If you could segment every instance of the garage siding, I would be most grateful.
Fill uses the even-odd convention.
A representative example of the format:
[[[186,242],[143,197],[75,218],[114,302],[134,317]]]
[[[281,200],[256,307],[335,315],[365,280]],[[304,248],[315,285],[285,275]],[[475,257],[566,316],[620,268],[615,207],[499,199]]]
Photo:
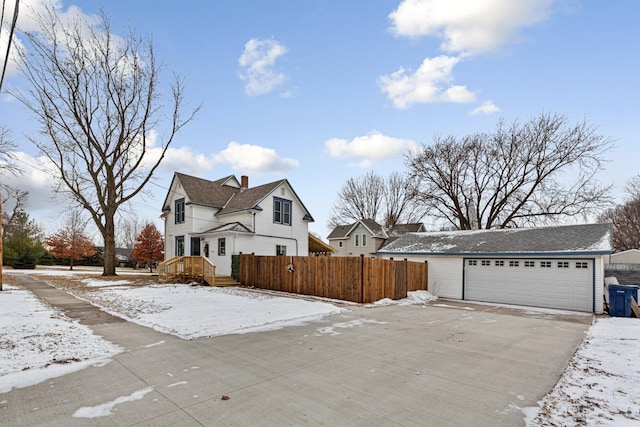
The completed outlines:
[[[604,256],[599,256],[595,258],[595,275],[594,273],[595,281],[595,313],[603,313],[604,309],[603,301],[604,285]]]
[[[464,259],[460,256],[445,256],[411,255],[402,255],[402,257],[414,261],[423,262],[428,261],[428,271],[429,277],[428,281],[429,291],[438,297],[463,300],[464,270]],[[603,313],[603,305],[604,261],[603,256],[598,255],[594,257],[588,258],[584,256],[564,256],[562,259],[582,260],[587,259],[590,264],[590,270],[592,275],[590,291],[593,295],[593,304],[595,313]],[[554,259],[553,257],[545,258],[535,256],[526,258],[530,260],[539,260],[543,259],[558,260],[559,258]],[[593,280],[595,280],[595,292],[593,292]],[[389,255],[385,254],[382,258],[389,259]],[[471,253],[466,259],[473,257]],[[467,294],[464,299],[470,299]],[[525,258],[518,258],[520,260],[525,260]],[[510,258],[501,258],[507,260]],[[395,258],[399,258],[396,254]]]
[[[437,297],[456,299],[462,299],[463,263],[463,259],[458,256],[449,257],[447,256],[438,256],[432,257],[421,255],[402,255],[402,257],[410,261],[422,262],[427,261],[428,265],[428,291]],[[385,255],[381,258],[389,259],[389,256]],[[401,259],[396,256],[395,259]]]

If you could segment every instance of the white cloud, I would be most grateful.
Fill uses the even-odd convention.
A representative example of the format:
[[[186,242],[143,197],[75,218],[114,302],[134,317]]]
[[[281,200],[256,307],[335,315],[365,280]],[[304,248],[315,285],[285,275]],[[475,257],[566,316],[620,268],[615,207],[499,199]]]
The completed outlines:
[[[389,75],[379,77],[378,82],[381,89],[393,103],[396,108],[406,108],[413,104],[420,103],[450,102],[461,103],[471,103],[476,101],[475,95],[464,86],[458,85],[453,85],[452,69],[459,62],[461,58],[446,56],[440,56],[433,58],[426,58],[416,72],[412,74],[403,68]]]
[[[408,37],[433,36],[443,39],[441,49],[446,52],[467,55],[474,55],[494,51],[508,44],[519,41],[519,30],[540,22],[549,17],[552,0],[403,0],[398,7],[389,16],[391,23],[391,31],[397,35]]]
[[[278,157],[276,150],[256,145],[242,144],[234,141],[229,143],[227,147],[214,157],[215,162],[229,164],[233,169],[251,173],[260,174],[269,172],[278,173],[285,173],[293,169],[298,168],[299,164],[298,160]]]
[[[242,80],[246,81],[245,89],[245,93],[250,96],[266,94],[270,92],[283,83],[286,79],[285,75],[274,70],[276,60],[287,52],[286,47],[274,39],[250,39],[246,44],[243,52],[239,59],[239,64],[241,68],[239,75]]]
[[[492,114],[496,113],[500,111],[500,108],[495,105],[492,101],[484,101],[476,108],[470,112],[470,115],[487,114]]]
[[[59,176],[48,158],[44,156],[34,157],[26,153],[17,151],[13,153],[15,160],[15,165],[20,168],[22,173],[18,175],[7,174],[3,174],[1,178],[3,184],[29,193],[27,207],[27,212],[51,212],[52,209],[59,208],[63,206],[62,202],[63,196],[56,196],[55,191],[56,180],[53,177]],[[11,207],[11,200],[9,204]]]
[[[370,168],[373,164],[373,160],[379,160],[398,156],[407,150],[415,149],[417,145],[414,141],[407,139],[402,139],[387,136],[374,130],[365,135],[356,137],[350,141],[345,139],[337,138],[331,138],[325,142],[325,146],[330,156],[334,158],[361,158],[362,160],[349,164],[353,166],[364,168]]]

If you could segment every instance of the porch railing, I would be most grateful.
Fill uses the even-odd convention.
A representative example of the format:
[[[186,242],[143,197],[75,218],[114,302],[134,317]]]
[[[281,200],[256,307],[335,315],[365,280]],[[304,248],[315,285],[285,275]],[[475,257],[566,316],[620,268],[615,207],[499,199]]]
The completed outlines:
[[[181,276],[190,276],[201,277],[205,282],[211,286],[215,286],[215,272],[216,268],[214,264],[206,258],[201,256],[177,256],[161,262],[158,266],[158,272],[160,280],[169,280]]]

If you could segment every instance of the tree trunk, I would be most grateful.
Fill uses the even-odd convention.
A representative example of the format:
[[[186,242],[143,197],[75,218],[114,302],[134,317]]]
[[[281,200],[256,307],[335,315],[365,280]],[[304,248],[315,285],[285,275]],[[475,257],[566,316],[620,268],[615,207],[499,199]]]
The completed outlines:
[[[105,246],[104,251],[104,259],[103,276],[116,276],[115,253],[115,233],[114,214],[107,214],[105,217],[105,229],[104,242]]]
[[[3,276],[2,278],[3,270],[3,229],[0,221],[0,291],[4,290],[3,289]],[[0,194],[0,219],[2,218],[2,198]]]

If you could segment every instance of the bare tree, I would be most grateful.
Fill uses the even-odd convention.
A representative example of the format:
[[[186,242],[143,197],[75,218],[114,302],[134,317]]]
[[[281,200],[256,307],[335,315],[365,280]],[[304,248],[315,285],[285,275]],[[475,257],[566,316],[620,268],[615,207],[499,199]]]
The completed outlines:
[[[34,115],[42,127],[42,139],[30,139],[52,163],[60,181],[58,190],[69,194],[78,205],[88,211],[104,240],[105,254],[103,276],[115,275],[115,217],[119,208],[141,192],[152,177],[177,132],[195,116],[197,107],[184,118],[181,113],[183,102],[183,81],[176,76],[171,86],[171,98],[166,100],[162,98],[160,76],[161,66],[157,63],[152,42],[130,33],[124,37],[113,36],[109,18],[102,12],[93,23],[90,19],[61,20],[51,8],[48,13],[37,17],[40,29],[36,32],[25,33],[28,45],[20,54],[20,68],[31,86],[28,92],[13,93]],[[164,114],[164,101],[169,104],[168,115]],[[154,133],[158,128],[158,144],[154,140]],[[167,132],[161,137],[163,129]]]
[[[333,207],[331,219],[328,226],[333,227],[362,219],[371,219],[391,229],[395,224],[403,222],[417,222],[424,216],[416,202],[417,187],[399,172],[395,172],[386,177],[371,171],[359,178],[349,178],[343,186]]]
[[[422,147],[418,152],[406,154],[405,160],[411,177],[420,183],[419,196],[433,217],[442,220],[458,229],[483,229],[512,227],[587,214],[601,210],[610,200],[609,193],[611,186],[601,186],[594,177],[602,168],[605,153],[612,147],[612,140],[597,133],[595,128],[584,121],[571,126],[564,115],[542,114],[523,124],[515,122],[508,127],[502,119],[493,133],[471,135],[460,138],[450,137],[436,137],[434,144]]]
[[[3,174],[7,172],[15,175],[21,173],[20,169],[16,166],[14,153],[15,145],[10,136],[10,131],[3,126],[0,126],[0,170]],[[2,272],[3,247],[2,238],[2,228],[0,228],[0,291],[2,291],[2,285],[3,281]],[[3,193],[17,196],[16,190],[4,184],[0,184],[0,189]],[[5,201],[0,194],[0,218],[2,218],[2,223],[6,225],[5,216],[2,207]],[[15,197],[18,202],[26,197],[26,193],[21,197]],[[15,215],[15,209],[13,213]]]
[[[137,217],[136,212],[132,210],[128,211],[126,215],[120,215],[118,222],[118,236],[119,246],[127,249],[130,255],[133,250],[137,238],[146,224]]]
[[[633,249],[640,249],[640,175],[637,175],[627,183],[625,188],[626,192],[625,203],[608,210],[597,219],[601,222],[611,222],[613,225],[612,238],[613,251],[618,252]]]
[[[9,16],[9,9],[11,3],[7,4],[7,0],[2,0],[2,5],[0,17],[0,40],[6,30],[7,38],[6,52],[0,52],[0,58],[2,58],[2,65],[0,69],[0,92],[1,92],[8,65],[10,59],[11,49],[14,37],[14,33],[19,15],[19,0],[13,1],[13,11],[10,21],[4,18]],[[11,148],[12,144],[7,136],[7,131],[4,127],[0,127],[0,157],[4,157],[4,161],[10,152],[9,148]],[[3,249],[1,233],[0,227],[0,292],[2,288],[3,279],[2,274],[3,272],[2,267]],[[0,203],[0,217],[2,217],[2,206]],[[8,162],[5,162],[6,165],[11,166]],[[4,25],[9,25],[8,30]]]

